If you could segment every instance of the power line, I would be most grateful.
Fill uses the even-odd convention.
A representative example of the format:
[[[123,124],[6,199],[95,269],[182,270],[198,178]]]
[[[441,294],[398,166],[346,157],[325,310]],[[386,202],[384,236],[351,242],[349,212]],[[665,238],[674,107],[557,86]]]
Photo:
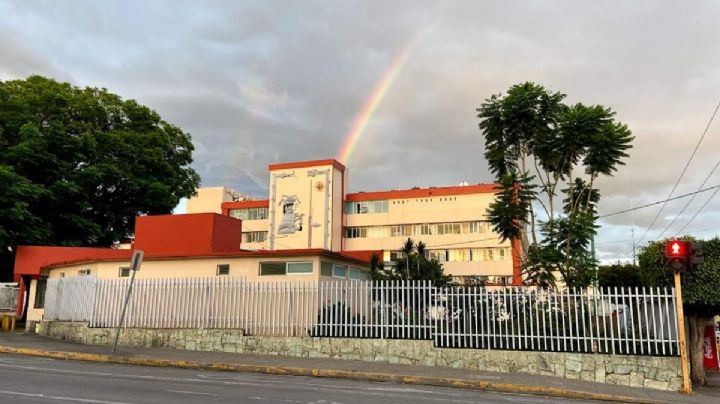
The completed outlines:
[[[655,224],[665,207],[677,188],[681,180],[685,174],[689,166],[697,152],[702,141],[706,135],[717,113],[720,108],[720,102],[719,102],[710,118],[706,127],[696,145],[690,157],[684,167],[676,182],[669,193],[668,197],[663,205],[657,213],[655,217],[651,223],[646,229],[642,236],[638,240],[639,244]]]
[[[709,203],[717,194],[720,189],[720,188],[718,188],[710,196],[705,202],[695,213],[692,217],[677,233],[678,235],[691,223],[692,223],[699,214]]]
[[[720,188],[720,185],[717,185],[710,187],[699,190],[685,194],[673,197],[647,204],[607,214],[598,217],[599,219],[617,215],[653,206],[675,200],[684,198],[693,195],[705,192],[711,190]],[[638,245],[642,239],[642,237],[638,241]]]

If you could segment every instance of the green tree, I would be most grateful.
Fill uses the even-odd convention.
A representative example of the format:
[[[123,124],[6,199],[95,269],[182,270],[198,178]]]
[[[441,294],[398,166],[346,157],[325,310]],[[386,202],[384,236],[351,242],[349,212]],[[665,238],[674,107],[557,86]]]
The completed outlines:
[[[108,246],[132,234],[135,215],[170,213],[181,198],[193,195],[199,183],[199,176],[191,167],[193,146],[190,136],[177,127],[164,121],[156,112],[132,100],[124,100],[104,89],[77,87],[38,76],[31,76],[24,80],[0,81],[0,181],[3,185],[0,202],[0,279],[11,276],[16,246],[20,244],[39,244],[69,246]]]
[[[452,284],[452,277],[444,273],[443,264],[434,259],[428,259],[425,254],[426,246],[423,242],[414,243],[410,238],[402,245],[403,256],[398,258],[394,266],[380,269],[382,264],[371,259],[371,274],[373,280],[430,280],[435,287],[447,286]],[[377,266],[378,269],[372,270],[373,266]]]
[[[714,316],[720,315],[720,238],[716,238],[699,242],[705,262],[681,275],[683,306],[686,317],[688,321],[691,373],[693,381],[701,385],[707,384],[703,364],[704,340],[704,329],[706,325],[711,325]],[[666,269],[664,249],[667,239],[650,243],[642,249],[639,255],[639,263],[640,275],[643,285],[657,287],[674,287],[672,272]],[[695,241],[688,236],[682,239]]]
[[[527,82],[510,87],[506,94],[493,95],[477,109],[482,134],[485,140],[485,157],[498,185],[496,199],[488,208],[488,217],[502,240],[519,240],[522,247],[520,259],[528,281],[552,286],[555,282],[555,272],[560,274],[569,286],[587,286],[592,280],[597,263],[590,250],[591,241],[596,232],[596,208],[600,195],[594,185],[599,176],[611,176],[623,162],[633,138],[627,126],[615,120],[613,110],[602,106],[568,105],[563,103],[565,95],[558,92],[552,92],[537,84]],[[585,178],[577,175],[581,167]]]
[[[638,266],[630,264],[614,264],[612,265],[603,265],[598,267],[598,283],[600,287],[639,287],[643,286],[640,270],[639,270]]]

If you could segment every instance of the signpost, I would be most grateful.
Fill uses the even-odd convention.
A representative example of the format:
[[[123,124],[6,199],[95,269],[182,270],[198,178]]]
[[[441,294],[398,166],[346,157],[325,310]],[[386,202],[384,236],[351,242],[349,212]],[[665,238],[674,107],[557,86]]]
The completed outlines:
[[[681,272],[692,269],[695,265],[702,264],[703,260],[698,243],[680,240],[669,240],[665,246],[666,264],[673,272],[676,295],[676,304],[680,351],[681,357],[681,367],[683,379],[683,386],[681,391],[686,394],[692,394],[692,387],[690,380],[686,339],[684,315],[682,298],[681,277]]]
[[[120,332],[123,325],[126,312],[133,286],[136,273],[140,268],[144,256],[144,252],[141,250],[135,250],[133,254],[130,267],[131,275],[130,283],[128,288],[119,323],[117,327],[116,333],[111,354],[114,355],[117,347]]]

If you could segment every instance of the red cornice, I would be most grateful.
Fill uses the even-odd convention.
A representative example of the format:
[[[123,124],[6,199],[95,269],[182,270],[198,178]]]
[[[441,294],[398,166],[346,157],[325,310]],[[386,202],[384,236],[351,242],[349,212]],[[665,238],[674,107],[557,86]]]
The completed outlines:
[[[221,206],[224,213],[226,209],[237,209],[248,208],[265,207],[269,207],[269,200],[245,200],[247,201],[242,201],[222,202]]]
[[[302,168],[307,167],[326,166],[331,165],[341,171],[345,172],[345,166],[336,160],[334,159],[327,159],[323,160],[317,160],[298,162],[283,163],[269,164],[269,171],[279,170],[283,169]]]
[[[351,193],[346,195],[346,201],[366,201],[373,200],[396,199],[415,198],[430,197],[487,193],[493,193],[497,192],[497,184],[476,184],[476,185],[444,187],[422,188],[372,192]]]

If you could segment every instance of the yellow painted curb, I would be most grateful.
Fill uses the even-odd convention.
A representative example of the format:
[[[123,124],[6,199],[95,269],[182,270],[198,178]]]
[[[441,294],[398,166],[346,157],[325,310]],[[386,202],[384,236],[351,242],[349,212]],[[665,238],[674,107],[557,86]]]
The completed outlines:
[[[68,360],[145,366],[211,370],[280,375],[305,376],[372,381],[387,381],[405,384],[438,386],[499,392],[538,395],[565,398],[641,404],[666,404],[666,402],[634,397],[629,397],[552,387],[536,386],[518,384],[422,376],[413,376],[370,372],[257,365],[243,364],[207,363],[179,360],[173,360],[84,353],[78,352],[50,351],[38,349],[6,346],[0,345],[0,353]]]

